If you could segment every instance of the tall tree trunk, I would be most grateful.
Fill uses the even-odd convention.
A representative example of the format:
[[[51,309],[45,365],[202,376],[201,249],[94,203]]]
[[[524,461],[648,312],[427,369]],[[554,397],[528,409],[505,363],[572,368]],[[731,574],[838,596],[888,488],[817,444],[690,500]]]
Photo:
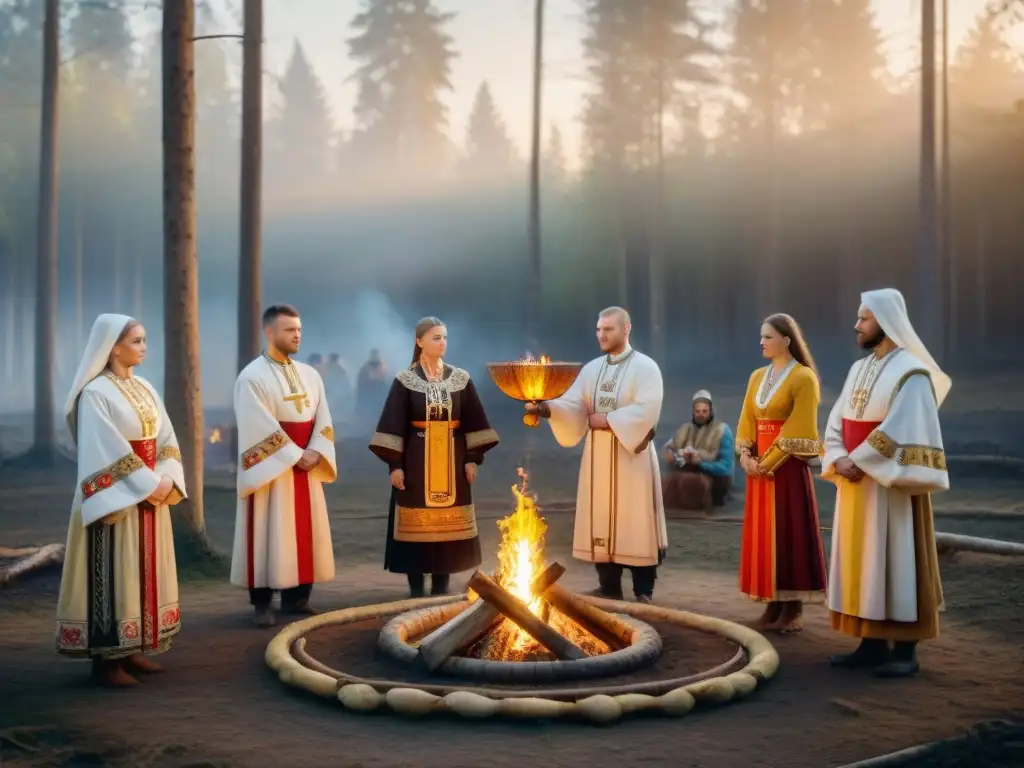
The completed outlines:
[[[540,341],[541,273],[540,170],[541,140],[541,127],[544,9],[544,0],[535,0],[532,115],[529,184],[529,282],[527,290],[527,305],[529,348],[539,350]]]
[[[766,228],[765,258],[755,258],[760,267],[758,278],[759,309],[761,315],[780,311],[778,290],[780,263],[780,220],[778,178],[778,116],[777,103],[778,97],[776,47],[779,39],[776,4],[766,3],[765,8],[768,44],[768,67],[764,74],[763,155],[764,208]]]
[[[655,172],[653,217],[649,255],[649,312],[651,355],[663,368],[666,364],[664,286],[665,238],[664,228],[665,210],[665,178],[663,128],[665,99],[665,52],[659,49],[657,57],[656,86],[658,90],[658,98],[654,126]]]
[[[83,304],[84,246],[83,196],[82,191],[81,168],[75,172],[73,200],[74,211],[73,215],[74,291],[74,330],[75,348],[79,351],[84,350],[84,308]]]
[[[57,304],[58,173],[59,169],[57,140],[58,132],[59,0],[46,0],[43,40],[43,80],[40,143],[39,208],[38,212],[35,359],[34,443],[32,453],[38,460],[50,464],[56,461],[54,410],[55,315]]]
[[[975,288],[975,310],[973,348],[975,359],[982,358],[988,353],[987,329],[988,325],[988,308],[987,271],[989,262],[988,255],[988,210],[983,206],[976,209],[975,228],[975,262],[974,266]]]
[[[262,98],[263,0],[245,0],[244,13],[240,195],[240,233],[237,360],[239,372],[260,353],[261,289],[261,230],[263,105]]]
[[[3,305],[4,309],[2,321],[4,328],[3,384],[7,387],[9,392],[17,391],[17,386],[15,368],[15,325],[17,294],[19,255],[14,244],[17,242],[14,231],[18,225],[12,219],[10,236],[6,238],[0,237],[0,262],[6,264],[5,284],[6,288]]]
[[[922,52],[921,73],[919,188],[919,288],[918,303],[922,315],[921,334],[925,343],[932,351],[933,356],[939,358],[942,353],[940,320],[939,316],[942,297],[941,265],[938,252],[937,233],[936,135],[936,0],[921,0],[921,48]]]
[[[163,117],[164,299],[164,325],[166,354],[164,395],[168,414],[176,430],[182,454],[188,497],[186,504],[188,527],[184,539],[188,556],[211,552],[205,534],[203,473],[204,426],[202,409],[198,314],[199,308],[196,238],[195,178],[194,4],[193,0],[165,0],[163,7],[162,47]]]
[[[941,170],[941,253],[947,292],[946,299],[945,315],[947,319],[944,353],[948,359],[957,345],[958,298],[956,289],[957,281],[956,250],[955,236],[953,230],[953,208],[951,166],[949,84],[949,0],[942,0],[942,57]]]

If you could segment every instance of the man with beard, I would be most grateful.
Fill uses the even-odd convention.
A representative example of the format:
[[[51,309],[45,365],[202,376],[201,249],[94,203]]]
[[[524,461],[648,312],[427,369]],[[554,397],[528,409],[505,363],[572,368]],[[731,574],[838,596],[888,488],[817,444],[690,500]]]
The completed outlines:
[[[572,556],[596,564],[602,596],[622,599],[622,569],[630,568],[635,599],[643,604],[652,602],[658,567],[667,549],[667,533],[657,455],[652,443],[661,411],[663,396],[663,378],[656,362],[629,346],[630,318],[624,308],[612,307],[600,312],[595,333],[603,354],[585,366],[570,389],[559,399],[541,403],[526,403],[526,411],[547,418],[557,443],[569,449],[586,439],[579,476]]]
[[[722,506],[731,487],[734,471],[734,437],[728,425],[715,420],[711,394],[706,390],[700,390],[692,398],[692,421],[683,425],[664,446],[664,456],[669,469],[663,481],[665,505],[668,509],[705,510],[712,506]]]
[[[333,425],[321,376],[313,367],[291,359],[299,350],[302,328],[298,311],[287,305],[270,306],[262,315],[267,348],[239,374],[234,391],[234,406],[238,427],[239,461],[237,472],[238,501],[230,582],[248,588],[257,626],[270,627],[277,621],[270,608],[274,590],[281,590],[281,609],[284,614],[307,615],[316,612],[308,605],[313,583],[334,579],[335,565],[323,485],[337,479]]]
[[[942,596],[930,495],[949,488],[938,410],[951,388],[951,379],[941,370],[918,337],[908,317],[904,297],[893,288],[864,292],[855,328],[859,345],[871,353],[852,366],[840,397],[831,412],[826,429],[822,476],[838,485],[834,518],[828,596],[832,628],[862,640],[854,652],[832,657],[831,664],[843,667],[873,667],[880,677],[906,677],[917,673],[916,643],[938,636]]]

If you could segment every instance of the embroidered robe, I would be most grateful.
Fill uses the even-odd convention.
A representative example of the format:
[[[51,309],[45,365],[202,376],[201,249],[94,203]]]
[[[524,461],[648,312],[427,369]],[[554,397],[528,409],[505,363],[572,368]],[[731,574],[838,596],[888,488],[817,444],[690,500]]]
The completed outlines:
[[[282,365],[264,355],[251,362],[239,375],[234,389],[234,405],[238,428],[239,461],[237,472],[238,499],[230,582],[242,587],[282,589],[332,580],[335,574],[334,556],[323,484],[337,480],[334,429],[321,377],[314,368],[294,360]],[[295,467],[306,448],[317,451],[322,459],[311,472]]]
[[[662,409],[663,383],[660,369],[651,358],[629,348],[616,358],[600,357],[588,363],[570,389],[560,398],[548,402],[551,428],[558,443],[564,447],[573,447],[586,438],[579,476],[573,546],[573,557],[595,563],[613,562],[629,566],[656,566],[667,547],[667,531],[659,465],[652,439]],[[608,430],[591,430],[588,417],[593,412],[607,413]]]
[[[841,395],[831,411],[826,429],[822,476],[837,485],[831,552],[829,605],[833,628],[852,636],[914,641],[936,637],[942,597],[930,494],[948,489],[949,484],[936,401],[927,367],[911,353],[898,347],[880,360],[873,354],[852,365]],[[848,456],[866,475],[853,484],[835,472],[835,461]]]
[[[178,442],[161,399],[149,383],[137,375],[123,381],[112,374],[102,374],[84,387],[77,404],[77,446],[78,480],[73,502],[57,608],[56,649],[61,655],[114,659],[140,652],[151,654],[164,652],[180,629],[177,576],[169,507],[185,498],[185,486]],[[173,482],[173,488],[165,503],[155,507],[146,501],[166,474]]]

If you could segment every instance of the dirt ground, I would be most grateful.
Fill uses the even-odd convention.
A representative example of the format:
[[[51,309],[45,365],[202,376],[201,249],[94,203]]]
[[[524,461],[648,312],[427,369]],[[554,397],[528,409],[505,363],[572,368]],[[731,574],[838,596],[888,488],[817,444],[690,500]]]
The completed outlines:
[[[921,648],[922,674],[910,681],[889,681],[828,668],[825,657],[854,644],[828,630],[825,608],[808,606],[803,634],[772,638],[783,659],[779,675],[744,702],[677,720],[640,718],[603,728],[569,723],[466,722],[452,719],[411,721],[384,715],[359,716],[284,687],[264,665],[263,652],[274,632],[254,629],[244,593],[217,579],[182,583],[183,632],[163,661],[168,671],[127,692],[92,688],[84,664],[59,660],[52,651],[53,615],[60,574],[41,574],[0,591],[0,766],[316,766],[433,767],[518,766],[530,761],[555,767],[618,763],[712,768],[742,766],[833,767],[923,742],[961,735],[980,722],[1024,715],[1021,642],[1024,631],[1024,559],[961,554],[942,560],[946,605],[942,638]],[[386,491],[384,471],[357,440],[341,444],[342,481],[329,494],[339,570],[337,580],[314,591],[317,606],[327,609],[403,598],[404,580],[381,570]],[[581,591],[594,587],[591,568],[570,560],[571,525],[577,454],[555,450],[546,431],[529,432],[514,423],[498,425],[506,441],[484,465],[477,492],[486,568],[494,567],[498,519],[509,512],[516,465],[527,455],[549,528],[548,555],[569,567],[564,583]],[[657,584],[656,602],[743,622],[760,612],[735,591],[742,501],[738,496],[708,520],[671,520],[671,552]],[[954,469],[954,490],[936,498],[938,530],[1024,541],[1024,496],[1019,475]],[[0,544],[16,546],[63,541],[73,478],[0,474]],[[977,386],[945,415],[947,442],[967,452],[1020,454],[1024,437],[1024,403],[1005,403],[980,411]],[[1019,723],[978,727],[941,759],[919,760],[912,765],[1024,765],[1024,737]],[[359,671],[382,664],[371,649],[375,627],[368,623],[345,633],[329,629],[309,644],[331,666]],[[227,552],[235,519],[230,476],[212,470],[206,492],[210,539]],[[666,653],[675,653],[671,674],[694,672],[724,661],[719,643],[666,632]],[[829,487],[818,485],[824,527],[831,519]],[[2,445],[7,452],[21,440],[9,421]],[[718,406],[722,417],[735,422],[735,397]],[[679,406],[665,420],[677,420],[686,410]]]

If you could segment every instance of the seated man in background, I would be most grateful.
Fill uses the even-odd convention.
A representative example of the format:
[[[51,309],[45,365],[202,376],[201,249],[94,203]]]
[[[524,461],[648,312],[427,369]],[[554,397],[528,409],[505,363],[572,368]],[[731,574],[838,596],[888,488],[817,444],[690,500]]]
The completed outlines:
[[[715,420],[711,396],[707,390],[700,390],[693,397],[692,421],[682,426],[664,446],[664,458],[669,466],[663,476],[663,490],[666,509],[706,510],[713,506],[723,506],[731,486],[734,472],[734,437],[728,425]]]

